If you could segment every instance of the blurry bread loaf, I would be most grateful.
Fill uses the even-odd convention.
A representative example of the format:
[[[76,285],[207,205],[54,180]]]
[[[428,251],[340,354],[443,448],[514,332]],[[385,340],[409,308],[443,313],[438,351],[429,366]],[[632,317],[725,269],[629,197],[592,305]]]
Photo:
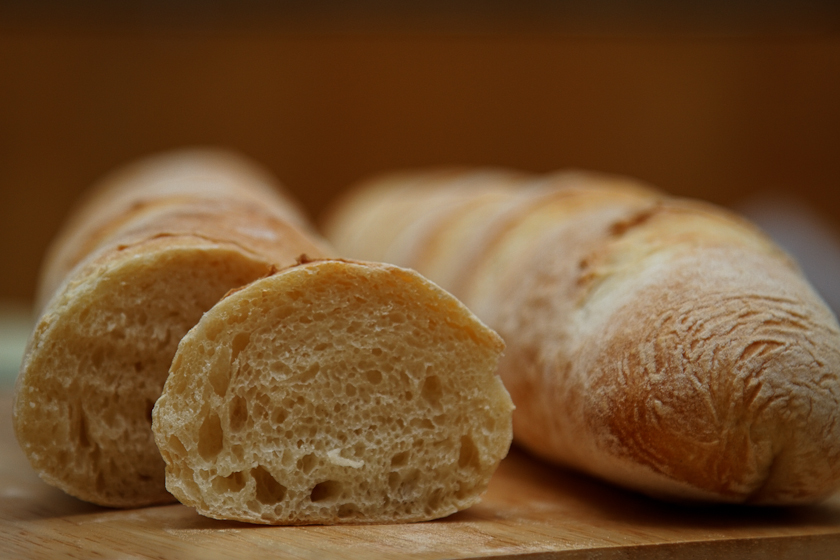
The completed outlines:
[[[183,503],[210,517],[273,524],[307,524],[418,521],[443,516],[477,503],[499,461],[506,455],[511,439],[511,401],[496,372],[503,341],[450,295],[412,271],[381,264],[327,260],[290,267],[232,293],[215,305],[181,341],[168,379],[153,412],[153,432],[166,464],[166,487]]]
[[[103,243],[111,242],[115,236],[145,217],[153,218],[162,211],[191,208],[198,202],[219,204],[223,207],[231,202],[250,207],[259,207],[260,211],[307,233],[315,244],[319,239],[295,201],[283,191],[270,174],[255,163],[231,152],[217,149],[194,149],[174,152],[136,161],[119,168],[102,179],[84,195],[52,242],[42,263],[35,308],[41,310],[71,269]],[[272,246],[273,239],[262,231],[251,236],[253,241],[262,240],[264,246]],[[237,224],[238,230],[247,232],[247,225]]]
[[[195,150],[162,155],[133,164],[106,181],[71,218],[57,238],[43,266],[40,294],[41,314],[27,347],[17,382],[14,415],[16,435],[31,464],[44,480],[84,500],[103,505],[125,507],[172,501],[164,486],[164,466],[151,432],[151,410],[163,386],[179,339],[227,292],[266,275],[276,266],[291,266],[302,253],[315,257],[327,255],[326,245],[300,225],[306,221],[252,163],[225,152]]]
[[[361,187],[333,212],[326,226],[327,236],[344,256],[393,262],[412,267],[455,294],[504,339],[508,347],[499,370],[517,408],[514,414],[514,438],[535,454],[643,492],[670,499],[779,504],[811,503],[832,493],[840,481],[840,337],[837,321],[803,276],[794,262],[747,221],[711,205],[668,197],[631,180],[587,173],[565,173],[519,180],[519,186],[473,181],[469,189],[413,178],[410,187],[415,211],[396,224],[388,204],[377,203],[406,180],[386,177]],[[353,198],[365,197],[373,211],[355,211]],[[467,173],[450,177],[449,182],[463,184]],[[379,234],[379,222],[387,223],[387,237]]]

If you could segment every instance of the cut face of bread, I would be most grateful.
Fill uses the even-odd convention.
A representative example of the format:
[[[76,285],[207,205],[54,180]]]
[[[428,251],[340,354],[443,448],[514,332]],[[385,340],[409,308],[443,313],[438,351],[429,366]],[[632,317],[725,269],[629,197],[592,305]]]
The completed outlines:
[[[211,517],[269,524],[306,524],[415,521],[444,516],[476,503],[510,444],[512,403],[495,371],[504,343],[454,298],[412,271],[388,265],[325,259],[292,267],[236,291],[214,306],[181,341],[162,394],[153,411],[153,433],[166,464],[166,487],[182,502]]]
[[[173,238],[164,237],[147,241],[86,264],[72,277],[39,321],[29,343],[18,380],[14,410],[14,422],[18,441],[42,479],[81,499],[108,506],[126,507],[173,501],[164,486],[164,466],[151,434],[151,410],[165,381],[179,340],[217,300],[230,290],[269,273],[270,263],[248,256],[238,247],[189,237]]]

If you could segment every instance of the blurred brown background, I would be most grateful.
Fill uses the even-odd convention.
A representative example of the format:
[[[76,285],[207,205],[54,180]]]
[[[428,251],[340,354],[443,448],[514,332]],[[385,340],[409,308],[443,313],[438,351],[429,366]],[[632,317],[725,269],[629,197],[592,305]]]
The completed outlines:
[[[837,8],[830,2],[508,2],[235,2],[231,1],[57,2],[37,1],[0,3],[0,299],[29,300],[44,249],[79,193],[112,167],[151,152],[193,144],[219,145],[239,150],[270,167],[315,217],[343,188],[368,175],[388,169],[435,164],[504,165],[535,171],[580,167],[632,175],[679,194],[731,205],[758,191],[794,192],[835,225],[840,214],[840,38]]]

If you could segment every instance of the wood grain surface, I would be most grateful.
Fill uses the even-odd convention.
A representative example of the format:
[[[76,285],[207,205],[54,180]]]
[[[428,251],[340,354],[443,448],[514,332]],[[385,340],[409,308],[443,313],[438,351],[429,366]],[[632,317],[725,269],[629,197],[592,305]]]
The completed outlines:
[[[399,525],[269,527],[206,519],[182,505],[116,511],[81,502],[43,483],[29,466],[15,440],[11,425],[11,393],[0,392],[0,534],[0,558],[309,558],[411,558],[424,559],[488,557],[541,559],[742,558],[840,558],[840,494],[819,505],[795,508],[694,507],[660,503],[539,462],[514,449],[503,462],[481,504],[439,521]]]

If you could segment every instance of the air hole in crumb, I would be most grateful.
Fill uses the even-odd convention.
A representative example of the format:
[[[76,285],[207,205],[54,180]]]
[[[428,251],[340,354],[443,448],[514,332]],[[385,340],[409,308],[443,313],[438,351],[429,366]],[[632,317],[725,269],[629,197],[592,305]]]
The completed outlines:
[[[282,424],[288,416],[288,410],[281,408],[274,410],[272,416],[272,420],[273,424],[278,425]]]
[[[410,426],[416,428],[420,429],[433,430],[435,426],[429,418],[413,418],[410,422]]]
[[[397,324],[402,323],[406,321],[406,318],[404,314],[399,312],[393,312],[388,315],[388,317],[392,323]]]
[[[352,397],[356,395],[357,391],[355,386],[348,383],[345,387],[345,392],[348,396]]]
[[[168,440],[168,447],[170,448],[171,452],[179,456],[183,457],[187,455],[187,452],[183,444],[180,439],[175,436],[171,436]]]
[[[465,484],[463,481],[459,482],[457,492],[456,490],[455,496],[457,499],[462,500],[470,496],[474,493],[475,485],[469,484]]]
[[[215,393],[219,396],[223,396],[226,394],[230,381],[230,377],[231,373],[229,364],[224,363],[220,360],[215,360],[212,363],[207,375]]]
[[[316,455],[309,453],[311,454],[304,455],[298,462],[298,468],[302,471],[307,474],[311,472],[316,465],[318,461]]]
[[[441,382],[438,376],[432,375],[425,378],[421,391],[422,397],[430,404],[435,407],[440,406],[440,401],[443,395],[443,391]]]
[[[346,503],[341,505],[340,505],[337,512],[337,516],[340,518],[344,518],[351,517],[359,513],[358,507],[354,504],[350,503]]]
[[[199,430],[198,452],[206,460],[210,460],[216,457],[221,451],[223,447],[223,434],[220,419],[218,415],[214,413],[210,413],[205,419]]]
[[[402,480],[400,487],[402,492],[406,494],[411,494],[416,491],[418,484],[420,480],[420,471],[415,468],[409,470],[405,475]]]
[[[135,362],[133,366],[136,373],[140,373],[143,369],[143,365],[142,362]]]
[[[282,501],[285,497],[287,488],[280,483],[261,465],[249,471],[256,484],[256,498],[260,503],[267,504],[275,504]]]
[[[458,463],[460,467],[465,468],[469,467],[475,470],[479,470],[481,465],[479,451],[470,435],[464,435],[461,439],[461,443]]]
[[[428,506],[433,511],[437,510],[441,506],[444,492],[443,488],[436,488],[429,497],[428,502]]]
[[[331,500],[338,498],[341,492],[341,485],[339,481],[328,480],[317,484],[312,490],[310,496],[310,500],[313,502],[319,502]]]
[[[484,429],[489,432],[494,432],[496,429],[496,423],[494,418],[489,416],[488,417],[484,419],[483,424]]]
[[[251,365],[246,362],[239,364],[239,369],[238,374],[240,378],[247,380],[251,379],[253,377]],[[263,358],[258,357],[258,360],[261,360]]]
[[[382,355],[383,352],[381,348],[377,347],[376,347],[372,349],[371,352],[373,355],[378,356]]]
[[[245,486],[245,478],[242,472],[234,472],[225,477],[217,476],[213,481],[213,489],[218,492],[240,492]]]
[[[310,381],[315,378],[318,373],[320,369],[318,362],[314,362],[301,374],[300,378],[300,382],[306,382]]]
[[[366,377],[368,381],[372,384],[379,384],[382,380],[382,373],[376,370],[371,370],[366,372]]]
[[[249,417],[247,402],[242,396],[235,395],[231,401],[229,407],[229,423],[231,431],[239,433],[246,424]]]
[[[398,453],[393,456],[391,462],[391,466],[394,467],[404,466],[408,462],[409,453],[407,450],[402,452]]]
[[[250,333],[242,332],[235,335],[232,342],[231,353],[231,362],[235,361],[239,355],[245,348],[249,344],[250,338]]]
[[[220,322],[216,322],[210,324],[205,330],[205,334],[206,338],[212,342],[216,340],[222,329],[224,325]]]

